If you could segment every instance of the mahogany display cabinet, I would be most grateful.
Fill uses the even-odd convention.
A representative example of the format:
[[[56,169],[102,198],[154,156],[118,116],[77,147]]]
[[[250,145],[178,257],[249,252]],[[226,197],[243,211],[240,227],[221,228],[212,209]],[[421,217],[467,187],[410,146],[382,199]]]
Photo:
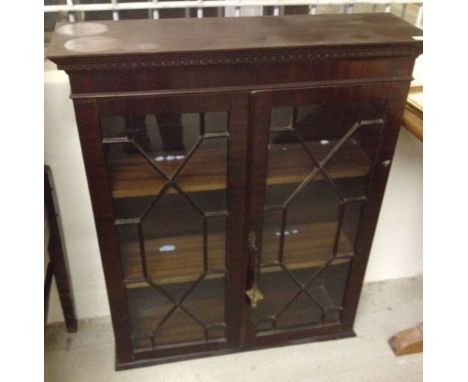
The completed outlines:
[[[47,56],[68,73],[96,226],[112,316],[118,369],[265,347],[352,336],[359,295],[398,134],[415,58],[422,52],[421,31],[391,14],[337,15],[151,20],[57,24]]]

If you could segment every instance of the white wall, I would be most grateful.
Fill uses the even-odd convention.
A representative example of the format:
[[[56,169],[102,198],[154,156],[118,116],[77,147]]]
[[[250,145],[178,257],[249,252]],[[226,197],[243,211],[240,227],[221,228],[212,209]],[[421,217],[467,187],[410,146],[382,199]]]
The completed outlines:
[[[422,143],[402,127],[400,133],[379,219],[366,274],[365,282],[406,277],[422,274],[423,265],[422,256],[423,252],[422,243],[422,191],[423,175],[422,159],[423,152]]]
[[[46,70],[44,74],[45,80],[45,92],[44,96],[45,118],[44,122],[45,132],[45,163],[52,168],[65,239],[72,284],[78,318],[83,318],[110,314],[107,299],[96,233],[92,213],[84,167],[74,115],[72,102],[69,98],[70,90],[68,83],[68,78],[64,72],[53,70]],[[50,301],[48,322],[63,321],[57,294],[54,286]]]
[[[74,116],[73,106],[69,96],[70,91],[66,74],[56,70],[48,62],[45,74],[45,163],[52,168],[62,220],[77,314],[79,319],[109,314],[109,310],[102,268],[81,152]],[[402,128],[394,159],[366,275],[366,281],[371,281],[414,276],[422,273],[422,144]],[[63,321],[56,289],[54,284],[51,297],[48,322]]]

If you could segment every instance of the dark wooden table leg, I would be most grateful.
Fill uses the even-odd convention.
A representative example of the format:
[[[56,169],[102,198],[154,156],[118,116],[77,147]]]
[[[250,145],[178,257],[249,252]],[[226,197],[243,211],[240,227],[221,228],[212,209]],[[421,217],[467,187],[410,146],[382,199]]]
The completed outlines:
[[[56,200],[53,195],[53,183],[50,169],[46,165],[45,169],[44,188],[45,207],[47,214],[50,235],[48,245],[48,251],[50,258],[46,276],[45,289],[46,298],[45,299],[45,317],[47,317],[48,305],[48,296],[50,292],[50,286],[53,273],[55,277],[56,283],[62,308],[68,332],[77,332],[77,323],[71,286],[69,280],[70,278],[68,272],[61,233],[60,231]]]
[[[53,263],[49,260],[47,267],[44,285],[44,325],[46,325],[47,321],[48,312],[49,306],[49,301],[51,288],[53,273]]]

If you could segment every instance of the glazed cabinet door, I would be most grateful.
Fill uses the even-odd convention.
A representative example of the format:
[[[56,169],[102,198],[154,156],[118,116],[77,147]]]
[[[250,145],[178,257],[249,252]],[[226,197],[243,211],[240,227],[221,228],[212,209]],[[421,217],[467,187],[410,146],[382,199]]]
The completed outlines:
[[[246,298],[250,306],[246,321],[248,346],[262,346],[276,342],[300,340],[316,336],[352,335],[352,325],[361,285],[399,127],[399,118],[408,82],[382,83],[257,92],[251,95],[252,109],[252,142],[248,242],[250,256]]]
[[[232,308],[243,303],[242,274],[242,227],[245,193],[246,144],[248,120],[247,96],[231,94],[188,94],[100,98],[92,100],[76,100],[75,104],[98,230],[121,367],[125,367],[125,363],[157,357],[168,358],[190,353],[208,352],[237,346],[240,327],[240,311]]]

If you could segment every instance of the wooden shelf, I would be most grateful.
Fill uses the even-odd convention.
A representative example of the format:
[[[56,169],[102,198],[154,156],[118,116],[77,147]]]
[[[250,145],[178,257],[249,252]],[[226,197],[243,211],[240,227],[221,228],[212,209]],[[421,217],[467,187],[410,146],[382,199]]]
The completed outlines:
[[[322,265],[329,259],[331,254],[336,227],[336,223],[321,223],[317,224],[304,224],[292,226],[288,230],[297,230],[298,234],[291,234],[285,237],[283,264],[290,270],[318,267]],[[278,260],[279,237],[277,231],[266,229],[263,234],[262,257],[262,264],[268,264]],[[353,249],[351,243],[343,232],[340,236],[339,247],[339,253],[348,255],[352,253]],[[281,270],[279,266],[269,266],[263,268],[261,272],[273,272]],[[346,261],[346,259],[334,261],[340,263]]]
[[[157,239],[146,239],[145,244],[147,263],[147,273],[159,284],[171,284],[188,282],[196,280],[203,271],[203,244],[201,235],[188,235]],[[283,263],[291,270],[317,267],[323,265],[330,257],[336,227],[335,223],[319,223],[321,224],[298,225],[293,228],[298,230],[298,234],[287,236],[286,240]],[[138,242],[121,243],[121,250],[129,288],[147,287],[147,282],[129,282],[133,280],[140,280],[143,276]],[[207,280],[224,277],[225,261],[225,248],[224,235],[219,233],[210,235],[208,239],[208,268],[220,271],[206,276]],[[263,256],[262,263],[267,264],[278,260],[278,234],[273,230],[265,229],[264,234],[264,243],[262,249]],[[352,245],[342,232],[339,245],[340,253],[345,254],[352,254]],[[279,266],[270,265],[263,268],[261,272],[276,272],[281,270]],[[173,245],[176,250],[168,252],[162,252],[158,249],[166,245]],[[349,260],[341,258],[334,263],[342,263]]]
[[[145,248],[147,263],[147,269],[148,275],[154,279],[157,284],[169,284],[189,282],[197,279],[203,271],[203,239],[201,234],[197,235],[184,235],[159,239],[149,239],[145,240]],[[121,252],[123,256],[124,267],[127,271],[126,275],[128,280],[140,279],[143,277],[141,261],[138,242],[121,243]],[[208,261],[209,269],[225,270],[225,261],[224,256],[225,252],[224,235],[220,234],[209,234],[208,243]],[[175,247],[174,251],[161,252],[160,247],[171,245]],[[132,283],[127,285],[129,288],[147,286],[148,284],[144,282],[142,283]],[[207,276],[207,278],[222,278],[224,273],[220,272],[216,274]]]
[[[179,175],[176,182],[185,192],[193,192],[222,190],[226,189],[226,150],[221,148],[199,148]],[[110,168],[112,183],[112,194],[114,198],[142,197],[156,195],[166,183],[140,154],[136,154],[127,155],[127,159],[116,164]],[[312,169],[312,163],[308,160],[303,160],[306,156],[305,151],[297,144],[288,143],[279,145],[272,145],[269,155],[269,173],[267,185],[277,185],[301,182]],[[369,170],[367,157],[355,140],[350,139],[337,153],[330,161],[325,168],[334,179],[365,176]],[[317,159],[326,155],[336,142],[331,140],[328,145],[323,145],[318,142],[311,142],[310,146]],[[181,160],[174,160],[169,164],[164,164],[169,174],[180,164]],[[169,192],[176,192],[172,187]],[[322,178],[318,175],[316,181]]]

